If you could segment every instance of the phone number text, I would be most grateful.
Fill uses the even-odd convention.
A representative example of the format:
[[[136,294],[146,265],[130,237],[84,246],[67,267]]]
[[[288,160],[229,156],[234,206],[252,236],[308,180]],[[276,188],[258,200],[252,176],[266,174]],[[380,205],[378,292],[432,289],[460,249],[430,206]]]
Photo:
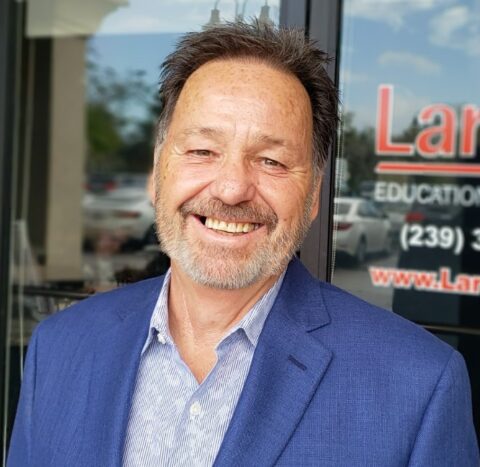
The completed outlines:
[[[412,248],[436,248],[446,250],[450,250],[457,255],[461,254],[466,244],[467,243],[473,251],[480,252],[480,227],[472,229],[466,233],[461,227],[455,226],[445,226],[414,224],[405,224],[400,231],[400,243],[401,247],[404,251],[408,251]]]

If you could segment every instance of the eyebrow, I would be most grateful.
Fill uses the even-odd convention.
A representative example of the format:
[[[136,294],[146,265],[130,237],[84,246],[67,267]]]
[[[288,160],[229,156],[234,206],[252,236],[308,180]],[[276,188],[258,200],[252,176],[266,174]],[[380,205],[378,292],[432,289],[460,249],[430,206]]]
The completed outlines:
[[[270,146],[274,146],[287,148],[288,146],[285,140],[281,138],[273,137],[275,136],[260,134],[262,135],[256,135],[254,139],[256,142],[269,145]]]
[[[198,135],[215,138],[224,137],[226,132],[220,128],[216,127],[194,127],[184,130],[180,135],[187,137],[187,136]],[[265,134],[256,134],[253,138],[254,143],[259,144],[264,144],[269,146],[273,146],[287,148],[288,146],[287,142],[283,139],[271,135]]]

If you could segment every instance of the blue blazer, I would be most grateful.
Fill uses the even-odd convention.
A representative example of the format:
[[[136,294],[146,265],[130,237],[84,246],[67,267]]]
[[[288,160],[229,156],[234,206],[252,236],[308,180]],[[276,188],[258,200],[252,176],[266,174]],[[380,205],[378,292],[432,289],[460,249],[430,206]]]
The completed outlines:
[[[243,391],[215,462],[216,466],[423,466],[480,466],[478,448],[472,421],[469,381],[462,357],[450,347],[422,329],[392,313],[374,307],[329,284],[317,282],[297,260],[290,264],[281,290],[264,326]],[[20,400],[8,457],[8,467],[99,467],[120,466],[129,411],[141,350],[147,335],[150,318],[164,278],[154,278],[93,297],[55,315],[38,326],[30,342]]]

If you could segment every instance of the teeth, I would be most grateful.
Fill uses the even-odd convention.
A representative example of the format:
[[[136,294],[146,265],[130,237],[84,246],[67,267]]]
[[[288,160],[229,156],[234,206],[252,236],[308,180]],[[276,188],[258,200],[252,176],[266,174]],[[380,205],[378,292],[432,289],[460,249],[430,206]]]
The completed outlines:
[[[205,222],[205,226],[210,229],[223,231],[231,233],[247,233],[257,229],[258,225],[251,223],[239,223],[220,221],[213,218],[207,217]]]

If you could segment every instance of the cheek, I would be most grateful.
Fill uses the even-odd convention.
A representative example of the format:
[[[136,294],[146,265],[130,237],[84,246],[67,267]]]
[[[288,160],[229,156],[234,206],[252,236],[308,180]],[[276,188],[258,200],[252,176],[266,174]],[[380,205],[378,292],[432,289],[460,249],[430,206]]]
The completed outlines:
[[[298,183],[297,181],[281,179],[272,180],[260,182],[259,191],[262,197],[265,201],[275,212],[281,221],[290,225],[296,222],[298,218],[302,215],[305,208],[305,203],[308,196],[308,191],[303,183]]]
[[[181,155],[172,155],[162,169],[162,171],[169,180],[177,181],[181,178],[183,180],[187,180],[191,182],[200,181],[204,181],[215,176],[216,168],[215,164],[210,161],[206,161],[190,159]]]
[[[176,208],[188,200],[194,197],[204,190],[208,186],[211,181],[211,174],[207,171],[199,167],[181,167],[171,164],[165,167],[166,171],[162,171],[160,179],[162,196],[164,200],[168,201],[170,207]]]

